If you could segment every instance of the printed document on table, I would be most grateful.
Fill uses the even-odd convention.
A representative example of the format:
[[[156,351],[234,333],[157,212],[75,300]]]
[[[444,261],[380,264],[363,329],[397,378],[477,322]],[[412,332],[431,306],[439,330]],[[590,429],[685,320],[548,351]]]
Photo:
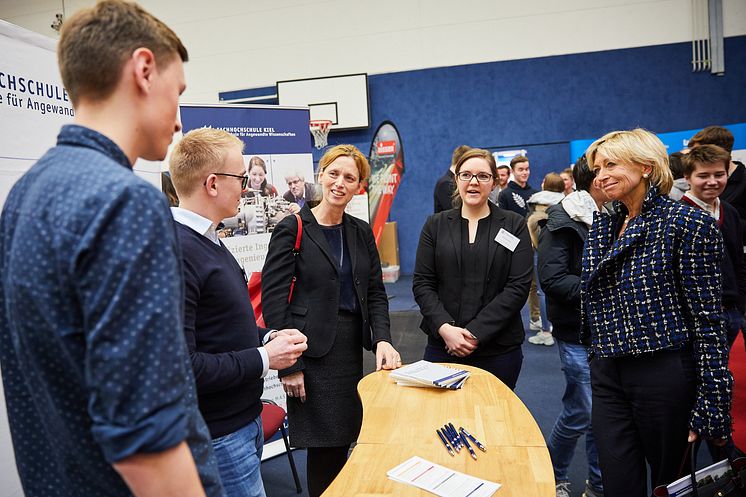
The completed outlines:
[[[387,476],[392,480],[417,487],[441,497],[488,497],[493,495],[502,485],[461,473],[428,461],[417,456],[416,455],[387,472]]]

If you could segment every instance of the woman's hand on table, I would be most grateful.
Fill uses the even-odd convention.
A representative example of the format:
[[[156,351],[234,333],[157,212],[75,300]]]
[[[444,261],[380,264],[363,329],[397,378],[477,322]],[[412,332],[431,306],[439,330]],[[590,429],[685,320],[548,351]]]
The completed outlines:
[[[381,341],[376,344],[376,371],[383,369],[389,370],[399,368],[402,364],[400,355],[389,342]]]
[[[303,371],[299,371],[286,376],[285,376],[280,379],[284,390],[288,397],[292,397],[299,398],[301,402],[305,402],[306,398],[306,395],[304,383],[304,375]]]

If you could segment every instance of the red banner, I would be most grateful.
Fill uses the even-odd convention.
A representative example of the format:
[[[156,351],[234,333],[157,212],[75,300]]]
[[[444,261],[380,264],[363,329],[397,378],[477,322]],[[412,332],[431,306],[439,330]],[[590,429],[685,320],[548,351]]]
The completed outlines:
[[[370,150],[371,177],[368,189],[369,199],[370,223],[378,245],[385,224],[388,218],[393,201],[404,173],[404,167],[403,150],[400,137],[396,128],[391,122],[384,122],[379,127],[374,136]]]

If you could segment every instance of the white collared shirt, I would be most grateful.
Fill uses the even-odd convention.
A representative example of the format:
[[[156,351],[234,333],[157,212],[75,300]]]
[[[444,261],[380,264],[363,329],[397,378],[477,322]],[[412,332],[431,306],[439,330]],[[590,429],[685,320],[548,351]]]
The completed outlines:
[[[179,207],[171,207],[171,210],[174,220],[190,228],[200,234],[204,236],[217,245],[220,245],[220,241],[216,231],[217,227],[212,221],[190,210]]]
[[[706,212],[718,222],[720,218],[720,199],[718,198],[715,199],[714,207],[712,207],[698,198],[691,194],[691,190],[684,193],[685,198],[686,197]]]
[[[222,245],[216,231],[217,227],[212,221],[190,210],[179,207],[171,207],[172,215],[175,221],[186,226],[205,237],[217,245]],[[263,346],[257,348],[262,359],[263,369],[261,377],[264,378],[268,372],[269,368],[269,358],[266,350]],[[269,341],[269,336],[274,330],[269,330],[262,339],[262,343],[265,344]]]

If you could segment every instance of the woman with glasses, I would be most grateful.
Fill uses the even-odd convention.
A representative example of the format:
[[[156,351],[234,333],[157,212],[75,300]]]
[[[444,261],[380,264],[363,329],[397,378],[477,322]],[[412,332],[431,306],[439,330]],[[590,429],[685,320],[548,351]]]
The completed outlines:
[[[270,328],[297,328],[308,337],[308,348],[294,366],[278,372],[288,399],[288,416],[292,446],[307,448],[307,470],[308,492],[311,497],[320,496],[345,464],[350,444],[356,440],[362,423],[362,409],[356,387],[363,374],[363,348],[375,351],[377,369],[393,369],[401,366],[401,358],[391,344],[387,294],[383,284],[380,260],[370,225],[345,213],[345,208],[370,174],[370,166],[364,155],[353,145],[338,145],[329,149],[319,161],[320,203],[312,209],[307,201],[299,211],[302,224],[300,250],[295,254],[294,249],[298,228],[295,216],[288,216],[279,223],[272,234],[262,274],[262,300],[265,322]]]
[[[423,317],[420,328],[429,336],[423,359],[433,362],[453,362],[475,366],[490,372],[512,389],[516,386],[523,359],[521,347],[524,337],[524,329],[520,313],[528,295],[533,267],[532,250],[525,219],[520,215],[500,208],[488,201],[488,196],[497,183],[496,164],[491,152],[474,148],[462,156],[455,168],[457,207],[430,216],[423,227],[417,251],[413,282],[413,291]]]

